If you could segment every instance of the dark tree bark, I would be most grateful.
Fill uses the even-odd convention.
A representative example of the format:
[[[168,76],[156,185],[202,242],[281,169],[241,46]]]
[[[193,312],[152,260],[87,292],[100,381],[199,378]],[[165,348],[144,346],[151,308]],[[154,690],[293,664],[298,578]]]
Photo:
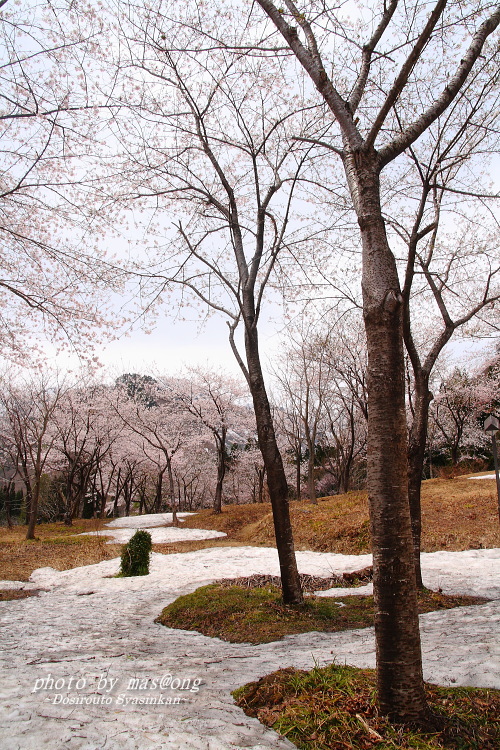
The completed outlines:
[[[174,479],[172,467],[172,462],[167,455],[167,470],[169,481],[169,487],[170,501],[172,513],[172,522],[174,526],[178,526],[177,508],[176,504],[175,489]]]
[[[218,514],[222,512],[222,496],[224,479],[226,474],[226,440],[227,430],[225,426],[221,427],[220,434],[216,435],[217,457],[217,477],[214,501],[214,512]]]
[[[160,513],[161,511],[163,499],[163,479],[164,473],[167,467],[165,466],[163,469],[158,471],[155,493],[154,508],[153,513]]]
[[[261,367],[257,327],[252,325],[254,319],[252,299],[247,299],[244,312],[245,334],[245,349],[248,368],[242,368],[247,377],[252,397],[255,412],[259,445],[262,455],[267,476],[267,482],[272,508],[277,550],[279,559],[284,603],[298,604],[304,601],[296,562],[288,498],[288,485],[281,455],[277,443],[271,411]]]
[[[295,477],[296,489],[296,498],[299,502],[301,499],[301,462],[302,454],[300,449],[295,453],[296,467]]]
[[[4,490],[6,520],[8,528],[11,529],[13,526],[11,514],[11,498],[13,493],[14,487],[14,483],[12,479],[5,487]]]
[[[307,73],[338,125],[342,138],[342,148],[317,140],[318,146],[330,148],[342,159],[353,206],[359,224],[363,250],[363,309],[368,351],[368,483],[374,566],[374,584],[378,698],[382,712],[397,720],[426,723],[429,714],[423,684],[409,500],[403,342],[403,297],[400,290],[395,258],[388,244],[381,208],[379,179],[381,171],[407,149],[446,111],[462,89],[488,38],[500,24],[500,8],[494,7],[478,27],[443,88],[427,106],[420,108],[414,120],[394,131],[392,139],[376,150],[376,142],[406,88],[408,81],[434,33],[440,26],[447,0],[437,0],[418,30],[396,75],[389,81],[385,99],[374,114],[367,133],[360,133],[356,111],[366,93],[372,62],[381,38],[387,31],[398,6],[397,0],[392,0],[385,5],[360,53],[358,72],[347,99],[340,94],[335,81],[327,72],[313,26],[302,6],[300,10],[293,0],[284,0],[285,12],[271,0],[257,0]]]
[[[421,566],[421,534],[422,530],[421,513],[421,488],[427,440],[429,411],[429,407],[433,397],[429,387],[428,378],[424,375],[416,373],[414,410],[411,428],[409,433],[408,448],[408,489],[412,530],[412,535],[417,587],[422,588],[423,584]]]
[[[38,480],[35,480],[35,482],[29,493],[29,502],[28,527],[26,537],[27,540],[35,540],[35,529],[37,521],[40,488],[40,484]]]
[[[314,440],[311,437],[310,431],[306,427],[306,436],[308,448],[307,480],[307,492],[310,503],[317,504],[316,488],[314,475],[315,461],[315,452],[316,448]]]
[[[363,244],[363,308],[368,350],[368,429],[367,464],[370,514],[373,554],[378,697],[381,711],[397,719],[422,721],[428,713],[423,683],[413,549],[407,483],[407,440],[402,319],[402,299],[394,256],[389,248],[380,207],[379,169],[375,155],[370,158],[364,153],[345,160],[352,192],[356,188],[356,208]]]

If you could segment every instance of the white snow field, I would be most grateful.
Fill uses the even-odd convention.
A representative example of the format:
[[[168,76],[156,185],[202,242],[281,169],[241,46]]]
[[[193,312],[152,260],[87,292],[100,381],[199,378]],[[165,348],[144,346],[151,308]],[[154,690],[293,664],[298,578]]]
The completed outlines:
[[[173,514],[169,512],[157,514],[148,514],[118,518],[113,519],[106,524],[106,526],[118,528],[147,529],[154,527],[164,526],[165,524],[172,523],[173,519]],[[188,512],[181,512],[176,515],[181,522],[183,518],[196,514]]]
[[[245,715],[234,703],[229,692],[235,688],[279,668],[290,666],[307,669],[334,661],[361,666],[375,666],[373,629],[331,633],[304,633],[265,645],[231,644],[192,632],[175,630],[153,623],[162,608],[179,596],[218,578],[264,573],[278,575],[279,567],[275,548],[236,547],[166,555],[153,554],[150,575],[136,578],[113,578],[119,567],[119,559],[61,572],[46,567],[33,572],[30,583],[9,583],[9,587],[46,589],[37,597],[0,603],[2,634],[0,701],[0,745],[3,750],[38,750],[42,748],[77,750],[259,750],[295,747],[288,741]],[[500,687],[500,549],[422,554],[424,583],[447,593],[469,593],[493,598],[488,604],[422,615],[421,625],[425,679],[441,684]],[[324,576],[362,568],[370,563],[370,556],[346,556],[327,553],[297,552],[300,572]]]
[[[165,524],[173,523],[172,513],[164,513],[160,514],[149,514],[112,519],[104,528],[98,531],[86,532],[79,535],[108,536],[112,538],[106,542],[107,544],[124,543],[128,542],[137,529],[148,530],[151,535],[153,543],[171,543],[185,541],[195,541],[228,536],[225,533],[213,530],[193,529],[173,527],[165,527]],[[193,515],[193,513],[183,512],[177,514],[180,522],[187,516]]]

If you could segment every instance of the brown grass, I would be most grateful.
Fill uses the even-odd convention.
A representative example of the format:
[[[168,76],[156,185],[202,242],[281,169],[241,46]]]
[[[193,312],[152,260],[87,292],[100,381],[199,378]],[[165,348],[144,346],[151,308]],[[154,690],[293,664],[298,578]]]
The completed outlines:
[[[9,601],[22,599],[31,597],[32,596],[37,596],[39,592],[39,589],[32,589],[28,590],[22,589],[0,589],[0,601]]]
[[[422,517],[423,531],[423,551],[430,552],[440,550],[457,550],[500,547],[500,525],[498,516],[495,480],[476,480],[465,477],[458,477],[454,479],[433,479],[423,483]]]
[[[52,567],[58,570],[63,570],[95,563],[118,556],[122,545],[105,545],[107,537],[79,537],[75,535],[88,531],[93,531],[101,529],[105,521],[92,520],[76,520],[71,528],[62,523],[42,524],[36,527],[36,540],[26,541],[26,526],[17,526],[12,529],[0,528],[0,580],[14,580],[27,581],[34,569],[42,567]]]

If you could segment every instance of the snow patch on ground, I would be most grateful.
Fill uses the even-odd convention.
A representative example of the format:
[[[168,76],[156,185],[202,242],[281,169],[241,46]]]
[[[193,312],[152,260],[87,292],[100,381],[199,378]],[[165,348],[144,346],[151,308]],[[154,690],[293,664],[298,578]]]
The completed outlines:
[[[121,528],[142,529],[163,526],[173,522],[173,513],[162,513],[160,514],[148,514],[118,518],[114,519],[106,524],[107,527]],[[176,514],[180,521],[185,517],[195,515],[194,513],[185,512],[181,512]]]
[[[146,527],[143,530],[150,532],[153,543],[172,543],[184,541],[193,541],[204,540],[213,538],[226,537],[226,533],[213,530],[193,529],[170,527],[163,528],[153,527]],[[105,543],[109,544],[124,543],[128,542],[138,529],[134,527],[135,528],[103,529],[99,531],[85,532],[79,535],[104,536],[112,538]]]
[[[193,529],[181,529],[177,527],[166,527],[166,524],[171,524],[173,520],[172,512],[161,514],[149,514],[119,518],[113,520],[105,525],[101,530],[81,533],[77,536],[89,535],[94,536],[108,536],[112,538],[106,544],[127,543],[138,529],[147,530],[151,535],[153,543],[174,543],[184,541],[197,541],[228,536],[223,532],[213,530]],[[194,514],[185,512],[176,514],[181,522],[183,518]]]

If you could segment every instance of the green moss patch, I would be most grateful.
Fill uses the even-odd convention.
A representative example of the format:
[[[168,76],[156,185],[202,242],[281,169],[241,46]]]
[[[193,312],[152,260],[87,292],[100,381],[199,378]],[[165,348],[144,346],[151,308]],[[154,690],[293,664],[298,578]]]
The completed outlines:
[[[168,627],[196,631],[210,637],[217,637],[230,642],[263,643],[277,640],[286,635],[314,631],[328,632],[367,627],[373,625],[373,596],[348,596],[336,598],[311,596],[306,598],[302,605],[284,605],[281,599],[281,590],[274,586],[251,588],[213,584],[198,589],[191,594],[180,597],[164,609],[156,621]],[[424,612],[463,605],[483,603],[487,600],[470,597],[447,596],[433,592],[425,591],[420,594],[419,611]]]
[[[276,672],[236,690],[233,694],[238,705],[250,716],[256,718],[290,740],[301,750],[367,750],[372,747],[381,750],[405,749],[431,750],[450,748],[454,750],[497,750],[500,745],[500,691],[487,689],[448,688],[426,685],[427,697],[432,714],[429,731],[418,731],[413,728],[393,724],[378,714],[375,699],[375,674],[373,670],[365,670],[344,666],[331,665],[306,672],[290,668]]]

